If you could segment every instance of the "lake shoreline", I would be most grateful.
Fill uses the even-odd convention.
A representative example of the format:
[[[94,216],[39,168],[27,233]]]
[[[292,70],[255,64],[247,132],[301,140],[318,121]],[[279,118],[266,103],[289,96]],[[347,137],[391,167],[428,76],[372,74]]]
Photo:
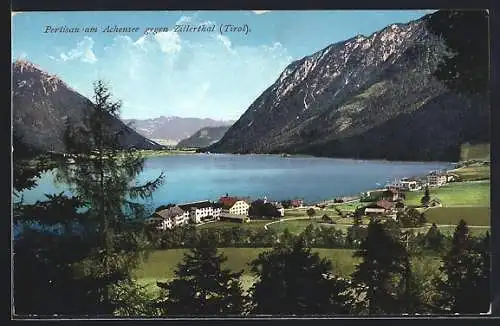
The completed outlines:
[[[144,200],[145,205],[155,207],[172,202],[178,203],[205,200],[216,200],[227,193],[232,196],[256,198],[266,197],[270,200],[283,200],[300,198],[309,203],[319,203],[337,198],[350,197],[359,197],[360,193],[369,189],[381,188],[397,179],[425,174],[433,170],[439,169],[443,170],[451,168],[450,163],[414,163],[379,161],[360,161],[345,159],[309,157],[289,158],[274,154],[235,155],[229,154],[185,154],[177,154],[170,155],[145,157],[145,168],[137,178],[137,182],[142,183],[155,178],[164,170],[166,177],[165,185],[158,189],[150,200]],[[61,184],[55,185],[50,172],[43,175],[37,188],[26,192],[25,199],[29,201],[43,200],[43,193],[51,193],[65,191],[70,187]]]
[[[391,160],[383,158],[373,158],[351,157],[342,157],[308,154],[303,154],[295,153],[297,154],[289,153],[243,153],[217,152],[203,151],[203,149],[196,149],[196,154],[229,155],[266,155],[279,156],[287,158],[303,157],[310,158],[339,159],[352,160],[364,162],[365,161],[369,162],[373,161],[378,162],[388,162],[417,163],[438,163],[453,164],[457,164],[460,162],[454,161],[447,161],[425,160]]]

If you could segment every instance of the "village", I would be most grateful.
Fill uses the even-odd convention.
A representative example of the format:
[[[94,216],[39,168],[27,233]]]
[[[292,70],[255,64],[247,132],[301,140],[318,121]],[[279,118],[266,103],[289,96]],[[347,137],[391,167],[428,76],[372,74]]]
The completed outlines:
[[[383,188],[366,191],[357,196],[345,197],[317,203],[306,203],[301,199],[294,199],[279,201],[268,200],[265,196],[261,199],[253,199],[249,197],[231,196],[227,194],[220,197],[218,201],[203,200],[189,203],[170,204],[158,207],[151,217],[147,218],[146,223],[158,231],[163,231],[190,224],[201,225],[220,221],[238,223],[248,223],[255,219],[271,219],[277,221],[284,221],[288,213],[300,208],[308,210],[307,215],[316,215],[316,210],[320,212],[332,207],[339,206],[343,204],[356,204],[355,211],[361,212],[362,216],[370,217],[377,216],[396,220],[398,213],[404,211],[407,206],[405,202],[407,192],[414,192],[430,188],[437,188],[460,179],[458,175],[444,171],[431,171],[428,175],[421,177],[404,178],[389,184]],[[421,204],[424,208],[433,207],[442,207],[440,199],[434,197]],[[323,213],[323,221],[328,222],[333,220]],[[350,218],[354,216],[354,211],[348,211],[345,216]]]

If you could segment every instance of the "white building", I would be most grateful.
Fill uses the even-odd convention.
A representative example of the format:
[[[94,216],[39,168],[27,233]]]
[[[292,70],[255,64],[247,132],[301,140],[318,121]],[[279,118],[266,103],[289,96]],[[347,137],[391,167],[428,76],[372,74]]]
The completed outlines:
[[[153,226],[156,226],[156,229],[159,230],[164,231],[168,229],[172,229],[173,227],[172,220],[170,219],[165,219],[158,217],[151,217],[145,220],[146,224]]]
[[[428,175],[427,178],[428,185],[431,187],[439,187],[447,183],[447,178],[446,174],[442,174],[434,172]]]
[[[220,197],[219,202],[225,214],[238,215],[248,216],[248,213],[250,206],[248,202],[239,198],[226,195],[227,196]]]
[[[188,217],[182,209],[177,206],[172,206],[172,207],[155,212],[152,217],[145,221],[149,224],[154,224],[158,225],[158,229],[163,230],[170,229],[177,226],[184,225],[188,224]]]
[[[402,179],[399,183],[400,187],[408,191],[416,191],[421,189],[420,185],[419,184],[416,180]]]
[[[247,216],[248,214],[249,209],[250,205],[246,202],[242,200],[237,200],[229,209],[229,213],[231,214]]]
[[[222,207],[218,204],[207,201],[198,201],[200,202],[186,203],[178,206],[184,211],[184,215],[192,222],[196,224],[201,223],[205,219],[219,219]]]

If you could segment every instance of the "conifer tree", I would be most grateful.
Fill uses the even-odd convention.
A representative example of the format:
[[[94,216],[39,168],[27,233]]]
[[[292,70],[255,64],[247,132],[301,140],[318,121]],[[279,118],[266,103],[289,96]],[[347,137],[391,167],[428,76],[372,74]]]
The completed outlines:
[[[284,245],[276,246],[273,250],[260,254],[258,258],[251,262],[252,271],[258,278],[252,289],[252,298],[254,306],[251,312],[255,314],[297,315],[316,314],[345,314],[350,312],[350,297],[346,294],[347,288],[347,282],[332,276],[332,267],[330,261],[320,258],[317,253],[312,253],[310,248],[306,246],[304,239],[300,239],[291,245]]]
[[[430,197],[430,192],[428,187],[426,186],[425,190],[424,195],[421,199],[421,204],[426,207],[428,206],[431,198]]]
[[[444,243],[445,239],[444,235],[440,232],[436,224],[434,222],[426,234],[424,240],[425,238],[425,245],[427,248],[437,252],[440,252],[444,247]]]
[[[159,299],[159,306],[163,315],[171,316],[180,315],[186,316],[193,315],[203,316],[226,315],[240,315],[244,312],[245,300],[240,281],[241,272],[232,272],[222,267],[227,258],[223,255],[217,252],[215,241],[203,236],[192,250],[184,255],[184,260],[179,264],[175,274],[175,279],[170,282],[157,282],[163,293]]]
[[[369,314],[384,314],[405,312],[404,301],[400,300],[402,291],[400,285],[407,281],[409,271],[408,266],[409,257],[404,247],[397,238],[389,235],[383,225],[380,221],[374,220],[368,226],[367,236],[362,242],[359,249],[355,252],[354,256],[362,259],[352,275],[352,279],[360,288],[366,299]]]
[[[86,232],[95,234],[98,239],[92,246],[91,254],[86,258],[83,269],[85,275],[93,280],[91,283],[99,298],[96,308],[92,313],[108,315],[113,313],[116,308],[112,292],[131,280],[131,272],[136,265],[146,243],[140,231],[130,222],[144,213],[143,206],[133,200],[147,198],[162,183],[163,173],[156,179],[141,185],[137,184],[136,178],[143,168],[145,160],[137,152],[126,146],[124,140],[126,128],[119,127],[117,123],[121,101],[112,101],[112,95],[107,85],[102,81],[96,81],[94,85],[94,98],[85,121],[75,130],[67,130],[65,143],[74,160],[72,165],[62,160],[57,171],[57,179],[69,185],[73,193],[75,193],[87,203],[89,221],[94,227]]]
[[[475,246],[473,239],[470,235],[468,226],[464,220],[461,219],[454,232],[451,249],[443,258],[440,270],[442,274],[436,280],[436,282],[439,293],[436,303],[445,311],[456,313],[483,313],[489,310],[490,297],[489,270],[490,263],[489,244],[489,235],[480,245]]]

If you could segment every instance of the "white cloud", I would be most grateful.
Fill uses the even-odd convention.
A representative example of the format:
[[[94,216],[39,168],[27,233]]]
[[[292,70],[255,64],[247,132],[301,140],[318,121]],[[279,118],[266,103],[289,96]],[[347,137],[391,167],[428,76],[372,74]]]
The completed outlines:
[[[258,15],[264,14],[270,12],[270,10],[253,10],[253,14],[254,13]]]
[[[156,40],[159,45],[162,52],[169,54],[175,54],[181,50],[181,40],[179,34],[175,32],[170,31],[168,32],[161,32],[154,35]]]
[[[22,60],[26,60],[28,57],[27,53],[23,51],[23,53],[22,51],[19,55],[19,59]]]
[[[88,63],[94,63],[98,60],[93,51],[94,42],[92,38],[85,35],[82,41],[78,42],[75,48],[67,52],[61,52],[56,60],[63,61],[67,61],[79,59],[83,62]]]
[[[227,36],[220,34],[214,34],[216,35],[215,37],[222,42],[223,46],[230,52],[232,53],[236,53],[236,52],[231,46],[232,44],[230,40]]]
[[[237,119],[259,95],[277,79],[279,75],[292,58],[280,43],[274,43],[250,46],[232,42],[227,36],[216,33],[191,33],[181,34],[172,31],[141,36],[133,39],[129,36],[116,36],[111,44],[104,48],[104,53],[96,67],[106,71],[106,76],[113,86],[115,96],[123,100],[123,110],[124,118],[156,117],[162,115],[192,116]],[[198,25],[201,21],[185,19],[181,17],[181,21],[191,21],[188,23]]]
[[[189,16],[181,16],[181,18],[175,23],[176,25],[180,24],[184,24],[189,23],[193,20],[193,17]]]

